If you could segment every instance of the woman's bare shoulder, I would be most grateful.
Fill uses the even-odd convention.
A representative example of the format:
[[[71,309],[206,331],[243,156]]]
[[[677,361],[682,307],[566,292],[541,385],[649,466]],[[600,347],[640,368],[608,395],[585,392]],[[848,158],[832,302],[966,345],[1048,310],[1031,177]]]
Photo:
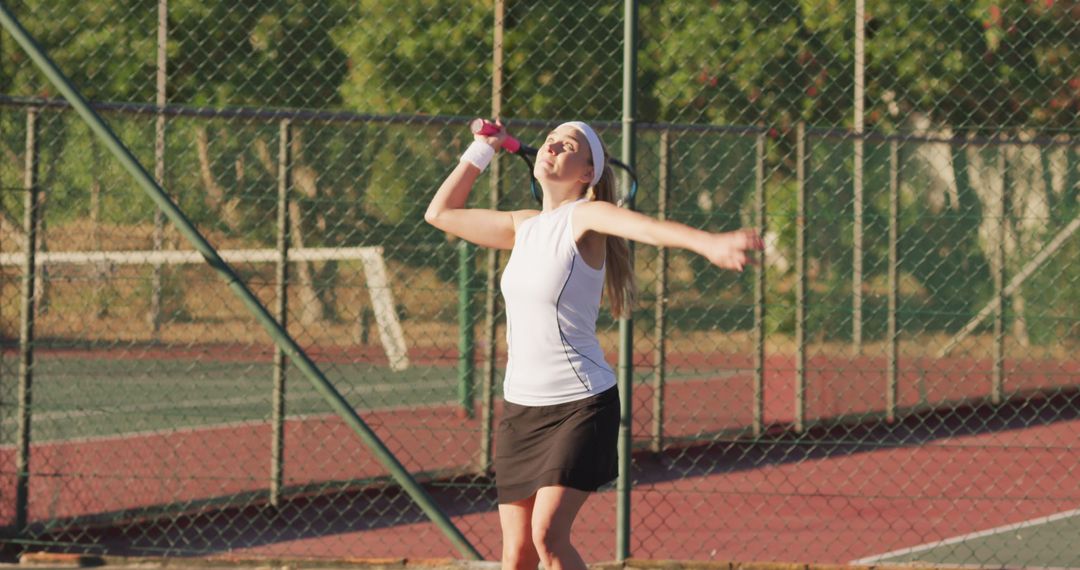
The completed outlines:
[[[521,223],[541,213],[539,210],[517,210],[509,212],[513,219],[515,231],[519,227]]]

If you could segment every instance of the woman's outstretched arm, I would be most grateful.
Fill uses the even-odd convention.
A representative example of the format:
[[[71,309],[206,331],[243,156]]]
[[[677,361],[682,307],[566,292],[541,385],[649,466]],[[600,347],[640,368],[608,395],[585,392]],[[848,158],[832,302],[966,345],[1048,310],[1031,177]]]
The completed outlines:
[[[663,221],[602,201],[594,201],[580,205],[574,212],[573,226],[576,234],[580,236],[589,231],[620,237],[651,245],[687,249],[703,256],[719,267],[740,271],[748,264],[754,263],[748,252],[763,249],[763,242],[755,230],[749,229],[717,233],[700,230],[675,221]]]

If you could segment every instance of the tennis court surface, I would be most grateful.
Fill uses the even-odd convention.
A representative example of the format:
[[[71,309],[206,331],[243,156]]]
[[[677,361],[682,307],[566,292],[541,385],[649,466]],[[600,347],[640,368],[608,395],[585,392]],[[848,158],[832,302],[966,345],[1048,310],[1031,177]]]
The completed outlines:
[[[744,431],[751,418],[747,412],[719,413],[714,403],[746,392],[750,375],[737,367],[702,377],[700,357],[674,357],[695,366],[671,375],[665,387],[667,448],[659,454],[648,452],[654,396],[647,372],[640,372],[636,387],[632,503],[650,507],[634,514],[634,551],[649,559],[887,563],[1070,566],[1070,541],[1078,540],[1075,510],[1064,513],[1062,498],[1073,497],[1080,452],[1073,444],[1080,430],[1075,394],[1022,400],[994,408],[954,406],[947,412],[928,410],[893,425],[878,421],[829,423],[802,435],[784,429],[754,438]],[[453,548],[400,491],[387,495],[385,472],[350,430],[301,379],[288,390],[283,477],[289,492],[278,507],[266,507],[271,434],[266,386],[271,354],[203,347],[189,355],[143,348],[111,353],[74,350],[42,352],[30,503],[42,543],[77,539],[114,554],[299,558],[318,551],[320,557],[347,558],[369,552],[404,558],[443,558]],[[455,401],[454,358],[416,352],[411,369],[398,372],[336,353],[321,356],[326,373],[408,468],[426,481],[430,493],[490,560],[498,555],[498,522],[489,478],[475,469],[481,449],[480,417],[466,418]],[[613,560],[616,493],[609,489],[589,500],[579,519],[578,546],[589,560]],[[779,426],[790,416],[784,399],[772,398],[765,414]],[[788,362],[777,358],[772,373],[783,379]],[[7,445],[0,452],[9,460],[15,449]]]
[[[1080,541],[1080,508],[1056,514],[1002,526],[856,560],[853,564],[866,564],[913,563],[958,565],[975,563],[984,565],[995,564],[1007,567],[1028,567],[1071,568],[1080,566],[1080,548],[1074,548]],[[1063,541],[1071,546],[1062,549]]]

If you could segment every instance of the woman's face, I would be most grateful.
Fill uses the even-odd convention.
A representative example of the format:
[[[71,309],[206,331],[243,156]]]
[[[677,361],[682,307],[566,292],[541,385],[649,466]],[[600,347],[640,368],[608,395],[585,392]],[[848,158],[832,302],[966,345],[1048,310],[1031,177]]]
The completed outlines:
[[[544,143],[537,154],[533,172],[536,179],[543,182],[580,182],[588,185],[592,178],[592,160],[590,148],[584,134],[570,126],[562,126],[549,133]]]

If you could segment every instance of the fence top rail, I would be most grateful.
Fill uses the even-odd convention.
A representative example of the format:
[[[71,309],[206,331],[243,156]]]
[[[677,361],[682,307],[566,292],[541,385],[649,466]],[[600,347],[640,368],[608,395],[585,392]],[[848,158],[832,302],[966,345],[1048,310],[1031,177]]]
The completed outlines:
[[[321,111],[302,109],[236,107],[217,108],[180,105],[168,105],[160,107],[151,103],[93,102],[89,103],[95,111],[140,115],[161,115],[177,117],[231,119],[256,119],[271,122],[279,120],[338,123],[359,123],[441,124],[466,123],[469,119],[463,117],[414,114],[367,114],[343,111]],[[65,109],[71,106],[66,100],[0,95],[0,106],[52,108]]]
[[[1070,133],[1063,132],[1057,135],[1019,136],[1002,132],[997,135],[985,135],[958,133],[950,137],[946,137],[898,133],[885,133],[874,131],[866,131],[861,135],[850,130],[829,128],[809,127],[805,131],[808,137],[846,140],[862,139],[873,142],[901,142],[942,143],[960,146],[968,145],[983,146],[1006,145],[1033,145],[1042,146],[1071,145],[1076,144]]]
[[[299,122],[411,124],[416,125],[463,125],[473,118],[449,115],[359,113],[348,111],[322,111],[306,109],[238,107],[215,108],[172,104],[160,107],[151,103],[91,102],[91,106],[97,111],[123,114],[222,119],[250,119],[270,122],[288,120]],[[892,142],[944,143],[954,145],[1030,145],[1051,146],[1076,144],[1071,132],[1062,132],[1057,135],[1019,136],[1014,134],[982,135],[960,133],[950,137],[903,133],[885,133],[877,131],[866,131],[862,134],[846,129],[822,127],[807,127],[807,137],[847,140],[860,139],[873,142]],[[635,124],[638,130],[659,132],[708,133],[735,135],[764,135],[774,138],[791,130],[767,126],[640,122]],[[24,97],[0,94],[0,106],[15,107],[64,109],[71,107],[65,99]],[[519,128],[549,128],[558,121],[537,119],[517,119],[508,122]],[[594,121],[590,123],[599,129],[621,128],[622,123],[615,121]]]
[[[438,124],[467,124],[473,117],[447,115],[358,113],[349,111],[321,111],[306,109],[236,107],[217,108],[170,104],[160,107],[151,103],[90,102],[92,107],[98,111],[125,114],[225,119],[255,119],[269,121],[289,119],[295,121],[338,123]],[[764,133],[768,131],[768,127],[703,125],[664,123],[637,123],[638,128],[646,130],[699,131],[742,133]],[[13,96],[0,94],[0,106],[70,109],[69,103],[63,99]],[[538,128],[550,128],[559,121],[554,120],[532,119],[516,119],[511,122],[515,127]],[[623,123],[612,121],[592,121],[591,125],[600,129],[620,128]]]

